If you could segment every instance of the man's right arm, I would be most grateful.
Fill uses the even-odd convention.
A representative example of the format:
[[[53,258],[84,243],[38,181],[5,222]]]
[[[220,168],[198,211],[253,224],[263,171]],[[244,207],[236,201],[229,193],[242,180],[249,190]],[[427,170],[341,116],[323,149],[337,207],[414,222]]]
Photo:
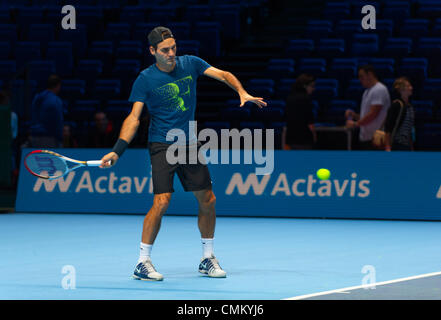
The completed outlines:
[[[131,113],[127,116],[122,125],[120,133],[119,138],[129,144],[132,140],[135,135],[140,123],[140,117],[143,109],[144,103],[142,102],[134,102]],[[115,164],[119,158],[118,154],[113,151],[104,156],[101,160],[102,164],[99,168],[104,168],[109,167]],[[109,165],[109,159],[112,162]]]

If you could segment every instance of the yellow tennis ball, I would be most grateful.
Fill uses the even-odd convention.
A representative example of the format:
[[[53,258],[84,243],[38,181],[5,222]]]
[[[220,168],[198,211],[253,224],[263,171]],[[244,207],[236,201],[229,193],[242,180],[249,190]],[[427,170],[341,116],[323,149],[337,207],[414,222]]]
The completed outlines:
[[[331,174],[329,170],[327,169],[322,168],[318,170],[316,174],[319,179],[322,180],[327,180],[329,179]]]

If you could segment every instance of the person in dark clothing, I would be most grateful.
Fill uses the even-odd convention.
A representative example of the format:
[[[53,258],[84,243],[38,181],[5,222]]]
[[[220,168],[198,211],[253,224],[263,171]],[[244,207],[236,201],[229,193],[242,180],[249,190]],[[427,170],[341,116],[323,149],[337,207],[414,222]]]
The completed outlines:
[[[51,75],[48,80],[47,85],[47,89],[37,94],[33,99],[31,112],[30,143],[29,147],[38,147],[53,148],[62,147],[63,141],[63,130],[64,118],[63,114],[64,108],[62,100],[58,97],[61,87],[61,80],[59,76],[55,75]]]
[[[312,76],[307,74],[303,74],[298,77],[293,85],[292,90],[286,101],[286,127],[284,127],[282,138],[282,144],[285,149],[313,149],[317,139],[314,124],[313,104],[310,96],[313,92],[315,88],[315,78]]]
[[[387,114],[385,125],[385,150],[388,151],[394,150],[413,151],[413,133],[415,122],[415,112],[413,106],[409,103],[409,98],[412,94],[413,88],[408,78],[404,77],[399,77],[393,84],[393,89],[397,98],[394,100]]]
[[[89,147],[100,148],[109,148],[113,147],[114,143],[117,138],[117,133],[113,127],[112,122],[108,120],[107,116],[104,112],[100,111],[95,114],[94,121],[95,119],[95,127],[90,131],[88,141]]]

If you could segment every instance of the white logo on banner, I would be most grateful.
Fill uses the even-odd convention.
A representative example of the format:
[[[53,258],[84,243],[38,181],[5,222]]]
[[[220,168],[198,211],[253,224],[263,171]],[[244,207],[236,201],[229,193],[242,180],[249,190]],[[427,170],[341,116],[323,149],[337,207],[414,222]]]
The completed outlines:
[[[91,193],[97,193],[102,194],[107,193],[116,194],[114,193],[127,194],[134,192],[139,194],[143,193],[148,181],[149,182],[148,189],[148,193],[153,193],[153,187],[152,180],[147,177],[131,177],[125,176],[121,177],[117,177],[114,172],[110,172],[109,176],[99,176],[94,180],[91,178],[90,171],[84,171],[74,189],[75,194],[85,190]],[[76,172],[70,172],[67,176],[54,180],[50,180],[38,178],[35,183],[33,189],[34,192],[38,192],[43,188],[47,192],[53,192],[56,186],[58,186],[59,191],[63,193],[69,192]]]
[[[317,196],[322,197],[330,197],[334,194],[339,197],[349,194],[350,197],[367,198],[370,194],[370,190],[368,186],[371,182],[368,180],[362,180],[358,181],[356,172],[351,174],[351,180],[347,179],[342,181],[336,179],[332,180],[320,180],[314,179],[315,176],[311,174],[305,179],[297,179],[290,182],[285,173],[281,173],[274,184],[271,184],[271,196],[282,193],[288,196],[294,195],[300,197],[306,196],[313,197]],[[236,189],[240,195],[247,195],[251,188],[252,188],[255,195],[262,195],[269,184],[270,175],[264,176],[259,181],[256,174],[252,173],[247,176],[245,181],[240,173],[235,173],[232,177],[225,191],[226,195],[231,195]]]

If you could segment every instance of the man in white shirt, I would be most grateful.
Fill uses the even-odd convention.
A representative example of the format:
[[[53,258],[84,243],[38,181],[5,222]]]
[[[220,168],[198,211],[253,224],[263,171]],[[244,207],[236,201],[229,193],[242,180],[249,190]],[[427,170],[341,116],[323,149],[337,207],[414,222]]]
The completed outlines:
[[[363,94],[361,103],[360,114],[350,109],[346,110],[345,116],[347,120],[345,125],[350,128],[359,128],[359,146],[361,150],[373,150],[372,139],[375,131],[381,128],[386,117],[387,111],[391,104],[389,92],[386,86],[379,81],[373,67],[369,65],[358,67],[358,75],[361,85],[366,89]]]

